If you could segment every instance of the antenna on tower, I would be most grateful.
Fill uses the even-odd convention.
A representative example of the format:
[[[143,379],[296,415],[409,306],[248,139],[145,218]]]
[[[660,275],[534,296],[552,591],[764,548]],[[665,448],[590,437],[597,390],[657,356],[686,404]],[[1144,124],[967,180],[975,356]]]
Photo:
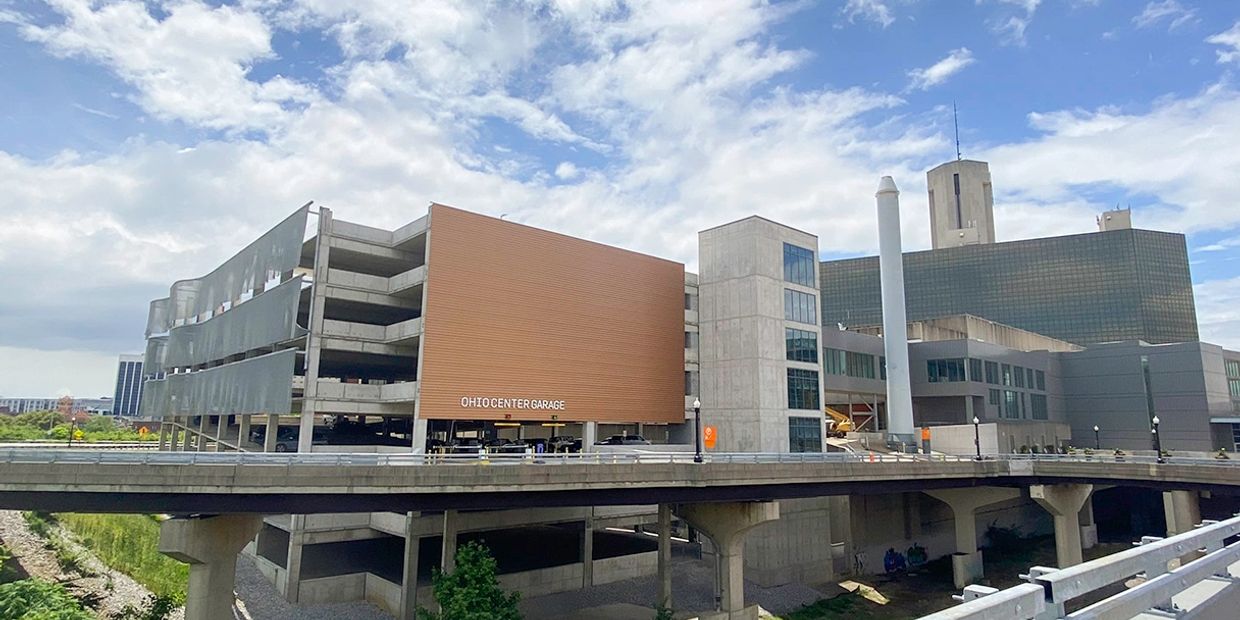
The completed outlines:
[[[959,130],[956,104],[953,100],[953,120],[955,132],[956,150],[957,159],[958,161],[962,159],[960,148]]]

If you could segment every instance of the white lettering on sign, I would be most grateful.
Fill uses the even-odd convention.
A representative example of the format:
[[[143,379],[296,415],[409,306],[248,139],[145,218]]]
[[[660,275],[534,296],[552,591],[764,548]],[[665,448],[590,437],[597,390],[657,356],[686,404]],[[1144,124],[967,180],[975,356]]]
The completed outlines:
[[[544,410],[564,411],[566,407],[564,400],[488,397],[470,397],[466,396],[460,398],[460,405],[464,408],[503,409]]]

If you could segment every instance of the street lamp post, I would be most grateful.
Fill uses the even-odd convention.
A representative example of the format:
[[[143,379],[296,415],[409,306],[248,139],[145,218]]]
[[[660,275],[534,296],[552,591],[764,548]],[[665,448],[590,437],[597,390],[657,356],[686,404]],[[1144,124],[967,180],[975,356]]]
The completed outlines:
[[[1095,446],[1096,450],[1100,450],[1100,437],[1099,435],[1100,429],[1098,425],[1094,425],[1093,430],[1095,434]]]
[[[693,403],[695,426],[695,450],[694,463],[703,463],[702,444],[702,435],[700,411],[701,404],[700,400],[696,399]]]
[[[1156,453],[1158,463],[1164,463],[1165,461],[1162,455],[1159,428],[1160,420],[1156,414],[1152,419],[1152,427],[1151,431],[1153,437],[1154,449]]]
[[[981,461],[982,459],[980,448],[980,419],[975,415],[972,420],[975,430],[975,449],[976,453],[975,460]]]

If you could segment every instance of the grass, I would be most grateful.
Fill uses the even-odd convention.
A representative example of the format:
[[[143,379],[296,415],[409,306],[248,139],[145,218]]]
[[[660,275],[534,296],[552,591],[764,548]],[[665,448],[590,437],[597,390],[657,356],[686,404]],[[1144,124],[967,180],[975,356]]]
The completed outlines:
[[[184,603],[189,567],[158,552],[159,524],[153,517],[141,515],[60,513],[56,516],[61,524],[75,534],[79,541],[90,550],[106,565],[129,576],[159,596],[168,597]]]
[[[869,620],[875,618],[872,607],[877,607],[876,605],[867,601],[857,594],[845,594],[829,599],[824,599],[781,617],[785,620],[813,620],[843,618],[859,620]]]

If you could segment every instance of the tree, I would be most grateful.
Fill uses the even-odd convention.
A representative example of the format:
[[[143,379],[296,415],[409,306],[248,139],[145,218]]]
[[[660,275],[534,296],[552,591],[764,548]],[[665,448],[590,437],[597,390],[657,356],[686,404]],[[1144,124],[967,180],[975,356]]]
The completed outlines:
[[[419,608],[419,620],[522,620],[517,605],[520,593],[506,593],[499,586],[496,575],[497,564],[486,546],[477,542],[469,542],[459,548],[456,557],[456,570],[450,574],[435,570],[432,579],[435,598],[441,609],[438,614]]]

